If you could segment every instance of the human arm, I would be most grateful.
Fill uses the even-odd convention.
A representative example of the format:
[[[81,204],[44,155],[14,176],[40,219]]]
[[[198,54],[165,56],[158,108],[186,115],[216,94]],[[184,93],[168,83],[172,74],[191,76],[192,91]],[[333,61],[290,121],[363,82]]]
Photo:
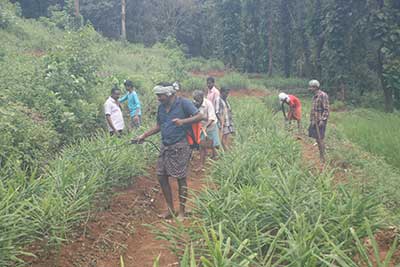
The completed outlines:
[[[328,119],[329,115],[329,99],[327,94],[323,94],[321,98],[321,104],[322,114],[320,120],[321,121],[326,121]]]
[[[145,132],[141,135],[133,139],[135,141],[139,142],[139,143],[144,141],[147,138],[153,135],[158,133],[159,131],[160,133],[160,127],[158,123],[157,122],[156,126],[155,126],[149,130]]]
[[[138,96],[136,92],[135,91],[133,95],[134,99],[134,100],[136,104],[136,109],[135,116],[138,116],[140,113],[141,108],[141,104],[139,100]]]
[[[181,126],[186,124],[190,124],[198,122],[204,119],[205,117],[204,115],[199,112],[193,116],[183,119],[179,119],[177,118],[172,120],[176,125]]]
[[[285,120],[288,120],[285,110],[284,104],[285,105],[283,101],[281,104],[281,107]]]
[[[114,133],[118,133],[118,132],[113,123],[111,119],[111,115],[110,114],[106,114],[106,120],[108,124],[113,131]]]
[[[117,100],[119,101],[117,102],[121,103],[125,102],[128,98],[128,94],[125,95]]]

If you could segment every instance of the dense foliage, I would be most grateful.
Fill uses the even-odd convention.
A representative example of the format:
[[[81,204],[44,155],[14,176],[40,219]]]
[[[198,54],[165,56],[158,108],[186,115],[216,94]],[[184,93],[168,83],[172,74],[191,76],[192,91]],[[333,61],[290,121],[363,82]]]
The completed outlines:
[[[151,45],[172,37],[185,47],[188,56],[218,57],[231,67],[248,72],[262,72],[272,74],[282,74],[286,76],[314,77],[322,80],[325,88],[333,95],[344,100],[355,99],[369,91],[383,92],[387,111],[393,111],[393,106],[400,107],[400,68],[399,57],[400,3],[395,0],[363,0],[359,1],[329,0],[274,1],[246,0],[193,0],[187,1],[175,0],[155,1],[131,0],[126,3],[127,40]],[[119,38],[121,31],[121,0],[80,0],[80,10],[84,20],[91,22],[98,31],[111,38]],[[72,1],[40,0],[42,9],[32,8],[32,2],[20,0],[23,14],[30,17],[47,16],[51,14],[44,8],[56,3],[71,14]]]

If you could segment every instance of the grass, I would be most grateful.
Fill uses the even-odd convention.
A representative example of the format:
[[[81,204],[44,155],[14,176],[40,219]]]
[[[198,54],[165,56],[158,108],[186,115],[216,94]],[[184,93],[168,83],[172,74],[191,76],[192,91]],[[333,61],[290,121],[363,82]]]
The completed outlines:
[[[398,134],[400,131],[400,117],[396,114],[389,114],[372,110],[363,109],[361,110],[356,110],[352,112],[337,116],[336,122],[339,130],[345,134],[351,141],[360,146],[367,151],[384,158],[389,163],[395,167],[400,169],[400,154],[397,152],[400,151],[400,135]]]
[[[233,110],[246,110],[246,112],[235,113],[235,121],[238,131],[233,149],[221,157],[215,164],[209,180],[216,186],[207,189],[195,200],[197,221],[189,228],[182,227],[178,229],[171,226],[172,230],[159,233],[162,238],[172,241],[171,245],[178,255],[188,255],[187,248],[192,246],[197,256],[202,256],[212,262],[209,266],[222,266],[218,262],[229,262],[226,266],[241,266],[240,262],[247,261],[253,266],[361,266],[353,258],[356,253],[365,253],[365,248],[361,245],[355,248],[354,243],[373,232],[384,223],[387,216],[381,201],[384,191],[365,190],[372,187],[360,186],[360,180],[350,172],[347,176],[347,184],[332,184],[334,170],[328,169],[319,174],[311,170],[303,163],[299,144],[292,139],[283,129],[276,124],[276,117],[269,112],[262,112],[265,108],[264,104],[253,99],[241,99],[233,102]],[[240,251],[240,256],[230,261],[229,256],[215,252],[220,247],[233,251]],[[216,241],[204,242],[209,234],[216,236]],[[367,264],[370,259],[364,257],[360,260]],[[205,234],[201,227],[212,231]],[[382,260],[381,266],[385,266]]]
[[[57,246],[68,239],[77,226],[87,217],[94,204],[104,206],[112,196],[112,188],[116,186],[126,186],[133,182],[133,177],[144,173],[147,161],[143,158],[151,158],[151,151],[146,147],[136,147],[127,145],[127,139],[118,139],[100,135],[96,139],[81,141],[77,144],[66,147],[60,157],[51,160],[42,175],[37,179],[33,173],[31,177],[26,177],[24,171],[10,178],[0,180],[0,226],[3,238],[0,239],[0,266],[14,266],[17,262],[22,263],[19,257],[25,254],[22,248],[36,240],[45,240],[50,247]],[[98,150],[109,147],[107,150]]]

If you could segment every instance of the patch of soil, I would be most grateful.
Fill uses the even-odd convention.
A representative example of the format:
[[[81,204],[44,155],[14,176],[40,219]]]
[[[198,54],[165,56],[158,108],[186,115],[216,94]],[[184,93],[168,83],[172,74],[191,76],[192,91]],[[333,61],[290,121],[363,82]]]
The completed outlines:
[[[148,176],[136,177],[134,184],[124,190],[116,190],[108,209],[94,213],[88,222],[81,225],[76,238],[61,247],[58,253],[54,251],[48,252],[33,246],[29,250],[39,257],[36,259],[27,259],[29,266],[36,267],[52,266],[65,267],[78,267],[82,266],[99,267],[120,267],[122,260],[127,267],[132,266],[149,267],[153,266],[154,260],[160,255],[160,266],[179,266],[177,257],[168,249],[166,241],[158,240],[150,228],[145,225],[151,225],[161,228],[163,220],[157,216],[166,210],[166,205],[155,174],[155,169],[151,168]],[[188,182],[189,190],[198,191],[202,189],[204,185],[203,178],[204,174],[190,171]],[[178,208],[177,184],[175,180],[171,178],[170,182],[173,191],[175,208]]]
[[[231,90],[229,94],[234,97],[241,97],[245,96],[250,97],[263,97],[267,96],[271,94],[270,92],[266,90],[256,89],[239,89],[237,90]]]
[[[238,89],[236,90],[231,90],[229,94],[229,96],[236,97],[257,97],[261,98],[270,95],[270,92],[266,90],[258,89]],[[191,99],[192,97],[192,92],[185,91],[182,91],[178,92],[178,95],[184,97]]]
[[[41,57],[47,54],[46,53],[44,50],[40,49],[34,49],[36,50],[31,50],[24,52],[28,55],[34,56],[37,57]]]
[[[386,229],[380,230],[376,233],[375,233],[374,237],[378,245],[379,249],[379,260],[381,263],[385,261],[387,255],[395,239],[395,238],[399,236],[399,232],[395,227],[391,227]],[[371,240],[368,238],[363,238],[363,244],[367,250],[368,255],[369,259],[374,267],[379,266],[374,252]],[[398,245],[387,267],[395,267],[399,266],[400,260],[400,246]],[[369,265],[360,260],[360,255],[356,255],[354,259],[358,263],[360,267],[368,266]]]

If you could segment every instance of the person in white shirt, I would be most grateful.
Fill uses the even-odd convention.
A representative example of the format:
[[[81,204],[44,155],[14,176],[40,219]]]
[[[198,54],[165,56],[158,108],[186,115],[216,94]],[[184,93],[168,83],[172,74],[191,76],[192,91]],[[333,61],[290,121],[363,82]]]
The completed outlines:
[[[200,168],[195,170],[201,170],[204,168],[205,160],[207,156],[207,149],[210,147],[214,149],[220,146],[220,142],[218,132],[217,122],[218,120],[212,103],[204,96],[204,92],[200,90],[193,91],[193,98],[195,106],[199,109],[200,113],[205,117],[201,122],[202,126],[201,132],[200,155]]]
[[[106,118],[106,120],[110,134],[111,135],[120,135],[122,132],[124,128],[124,122],[122,112],[118,100],[120,96],[121,92],[119,91],[121,90],[116,87],[114,87],[111,91],[111,96],[109,96],[104,105],[104,111]]]

